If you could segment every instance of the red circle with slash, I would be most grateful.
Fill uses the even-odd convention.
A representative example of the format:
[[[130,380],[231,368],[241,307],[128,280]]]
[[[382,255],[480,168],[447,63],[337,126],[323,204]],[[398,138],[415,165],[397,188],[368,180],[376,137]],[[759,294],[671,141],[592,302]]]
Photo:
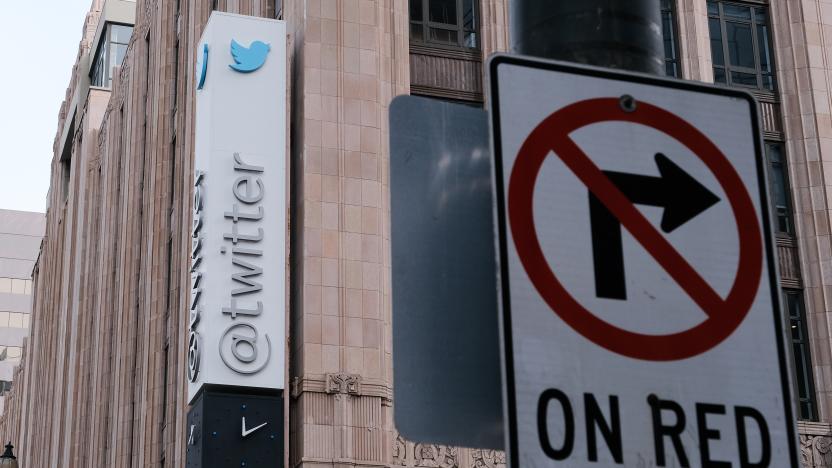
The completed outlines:
[[[508,211],[510,227],[519,258],[533,285],[551,309],[576,331],[597,345],[615,353],[640,360],[669,361],[690,358],[712,349],[732,334],[747,315],[756,296],[762,273],[762,237],[753,202],[737,172],[719,148],[694,126],[668,111],[640,100],[635,111],[626,112],[621,109],[618,98],[597,98],[577,102],[553,113],[534,129],[521,147],[510,176],[508,191]],[[537,177],[545,159],[551,153],[556,154],[590,191],[595,195],[708,317],[699,325],[680,332],[661,335],[642,334],[616,327],[599,318],[583,306],[565,289],[546,260],[535,229],[533,198]],[[652,128],[675,139],[700,158],[717,179],[731,207],[739,239],[739,259],[736,277],[726,299],[721,298],[700,275],[574,142],[569,136],[573,131],[592,124],[611,121],[628,122]]]

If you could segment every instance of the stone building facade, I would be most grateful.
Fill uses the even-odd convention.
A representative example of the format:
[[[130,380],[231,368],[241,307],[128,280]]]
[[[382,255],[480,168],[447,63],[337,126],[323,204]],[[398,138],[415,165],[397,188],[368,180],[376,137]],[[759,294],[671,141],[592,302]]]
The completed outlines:
[[[19,366],[23,344],[27,336],[31,315],[32,279],[32,270],[39,253],[45,222],[44,213],[0,209],[0,414],[5,410],[5,395],[12,388],[15,371]]]
[[[291,169],[289,377],[288,463],[293,467],[355,466],[504,467],[504,454],[489,450],[455,448],[404,441],[393,427],[390,288],[388,104],[394,95],[410,93],[483,105],[483,63],[491,53],[508,48],[507,0],[94,0],[83,29],[77,61],[58,120],[44,243],[34,271],[33,317],[30,338],[0,425],[0,435],[16,444],[22,467],[183,467],[186,438],[186,347],[195,81],[195,48],[211,10],[286,19],[289,33],[289,148]],[[772,175],[782,181],[774,209],[782,223],[777,235],[783,288],[792,326],[802,420],[798,423],[805,466],[832,465],[832,330],[832,245],[826,177],[832,177],[832,64],[832,3],[828,0],[750,0],[744,1],[668,0],[663,3],[669,72],[680,78],[747,87],[760,99]],[[116,51],[102,59],[102,43]]]

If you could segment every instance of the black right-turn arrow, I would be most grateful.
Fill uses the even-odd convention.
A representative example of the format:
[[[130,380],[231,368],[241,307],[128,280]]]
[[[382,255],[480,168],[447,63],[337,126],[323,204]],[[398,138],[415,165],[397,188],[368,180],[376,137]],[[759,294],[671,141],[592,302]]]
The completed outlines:
[[[657,152],[655,159],[660,175],[659,177],[609,171],[603,172],[623,194],[634,204],[664,207],[661,225],[663,232],[669,233],[681,226],[721,200],[663,154]],[[612,299],[627,300],[620,222],[599,199],[589,192],[589,203],[596,291],[598,297]]]

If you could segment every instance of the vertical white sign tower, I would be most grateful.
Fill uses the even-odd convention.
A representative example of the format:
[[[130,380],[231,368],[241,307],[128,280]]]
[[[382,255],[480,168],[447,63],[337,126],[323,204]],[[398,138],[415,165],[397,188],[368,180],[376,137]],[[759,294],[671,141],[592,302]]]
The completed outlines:
[[[284,366],[287,184],[286,135],[286,32],[283,21],[213,12],[197,47],[194,200],[191,261],[191,296],[188,329],[188,355],[189,401],[193,400],[205,384],[272,389],[284,389]]]

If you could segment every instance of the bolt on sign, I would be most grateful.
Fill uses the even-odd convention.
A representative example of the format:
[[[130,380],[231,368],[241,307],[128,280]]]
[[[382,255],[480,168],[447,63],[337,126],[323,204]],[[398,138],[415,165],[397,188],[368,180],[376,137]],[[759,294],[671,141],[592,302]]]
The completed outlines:
[[[510,56],[494,56],[489,65],[499,233],[502,331],[509,455],[512,467],[549,466],[558,461],[567,466],[622,466],[797,467],[793,411],[768,208],[765,172],[755,100],[747,93],[685,82]]]

